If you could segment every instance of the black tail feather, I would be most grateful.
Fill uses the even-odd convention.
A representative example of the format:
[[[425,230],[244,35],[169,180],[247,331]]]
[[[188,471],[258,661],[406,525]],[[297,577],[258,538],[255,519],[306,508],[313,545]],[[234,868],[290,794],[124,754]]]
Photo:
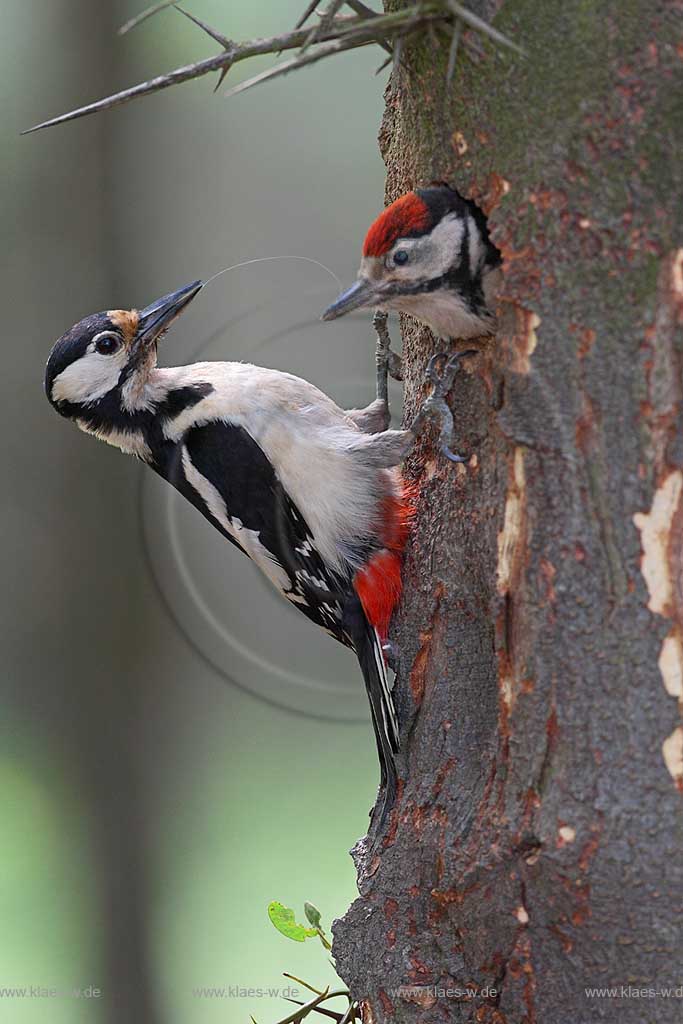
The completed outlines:
[[[377,826],[378,833],[384,829],[389,814],[396,800],[398,782],[394,755],[398,748],[398,730],[396,716],[388,684],[382,651],[378,635],[365,616],[360,600],[355,596],[347,602],[344,614],[344,627],[351,640],[361,668],[369,700],[381,771],[381,801]]]

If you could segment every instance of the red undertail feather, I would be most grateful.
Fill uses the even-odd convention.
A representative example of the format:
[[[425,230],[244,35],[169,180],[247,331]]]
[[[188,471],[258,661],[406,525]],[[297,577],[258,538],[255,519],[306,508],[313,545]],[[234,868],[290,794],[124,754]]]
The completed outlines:
[[[376,629],[382,642],[387,639],[391,618],[400,599],[402,588],[402,566],[403,554],[414,512],[413,494],[407,485],[403,483],[402,494],[386,498],[382,509],[383,523],[382,540],[386,546],[375,553],[365,566],[355,574],[354,585],[369,623]]]
[[[388,206],[369,228],[364,243],[363,256],[380,257],[390,250],[397,239],[419,234],[430,226],[431,215],[426,204],[415,192],[408,192]]]

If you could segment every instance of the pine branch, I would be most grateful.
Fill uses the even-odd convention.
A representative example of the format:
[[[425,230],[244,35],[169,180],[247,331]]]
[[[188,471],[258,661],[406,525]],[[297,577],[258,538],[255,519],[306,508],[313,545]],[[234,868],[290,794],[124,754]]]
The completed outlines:
[[[224,48],[222,52],[209,58],[179,68],[117,93],[40,123],[21,133],[26,134],[128,103],[132,100],[214,72],[220,73],[217,89],[228,72],[235,64],[256,56],[276,55],[295,48],[301,51],[298,55],[246,80],[227,92],[225,96],[233,96],[254,86],[340,53],[368,45],[379,45],[392,54],[395,68],[399,65],[404,39],[415,33],[436,28],[445,29],[453,23],[453,16],[498,43],[521,53],[521,48],[455,0],[419,0],[414,6],[383,14],[374,11],[360,0],[345,0],[355,13],[351,15],[338,14],[341,4],[336,0],[329,4],[313,39],[310,28],[305,28],[301,18],[296,29],[276,36],[236,43],[169,0],[151,6],[121,28],[121,34],[167,7],[174,6]],[[305,20],[316,8],[310,3],[305,12]],[[449,71],[452,75],[455,55],[452,50]]]

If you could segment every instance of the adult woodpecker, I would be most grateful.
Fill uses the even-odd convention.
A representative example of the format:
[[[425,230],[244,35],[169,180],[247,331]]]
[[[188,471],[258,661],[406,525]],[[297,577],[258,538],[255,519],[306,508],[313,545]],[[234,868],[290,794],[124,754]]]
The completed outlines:
[[[407,313],[429,326],[437,337],[465,339],[493,332],[495,328],[494,306],[501,276],[501,255],[490,240],[485,216],[478,206],[444,183],[437,183],[429,187],[408,192],[387,207],[372,224],[366,235],[357,281],[324,311],[322,320],[331,320],[357,309],[368,307]]]
[[[366,685],[380,761],[384,798],[379,823],[380,829],[396,796],[397,778],[394,758],[400,736],[386,671],[384,652],[390,620],[401,593],[401,559],[412,509],[398,465],[427,421],[437,419],[445,452],[453,421],[445,401],[462,354],[452,357],[439,369],[437,356],[429,366],[432,390],[410,430],[389,430],[386,391],[367,409],[344,411],[312,384],[290,374],[243,363],[203,362],[177,367],[157,367],[157,341],[204,286],[199,281],[161,298],[143,310],[112,310],[88,316],[65,333],[54,345],[46,368],[45,389],[53,408],[84,430],[142,460],[183,494],[221,534],[254,561],[286,599],[336,639],[355,650]]]

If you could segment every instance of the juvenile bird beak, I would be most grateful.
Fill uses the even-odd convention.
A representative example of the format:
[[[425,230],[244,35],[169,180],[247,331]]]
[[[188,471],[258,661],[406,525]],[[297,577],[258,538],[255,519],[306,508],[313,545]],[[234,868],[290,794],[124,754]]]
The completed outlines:
[[[323,313],[321,319],[325,321],[331,321],[352,311],[361,308],[372,307],[380,303],[380,296],[375,286],[363,278],[359,278],[355,283],[338,297]]]
[[[158,340],[159,336],[165,331],[187,306],[203,287],[203,281],[195,282],[160,298],[139,312],[139,317],[136,340],[136,345],[146,348]]]

